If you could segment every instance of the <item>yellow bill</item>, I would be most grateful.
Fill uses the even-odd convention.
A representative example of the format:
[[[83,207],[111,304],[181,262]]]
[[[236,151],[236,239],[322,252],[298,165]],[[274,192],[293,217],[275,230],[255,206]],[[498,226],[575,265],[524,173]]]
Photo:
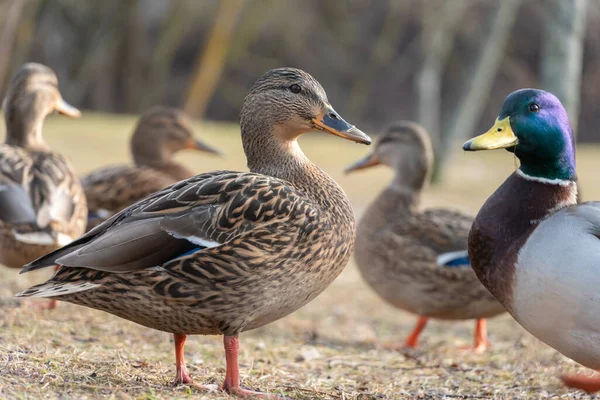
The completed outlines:
[[[513,147],[518,144],[518,139],[514,133],[510,125],[510,117],[505,117],[503,120],[496,119],[495,123],[492,128],[485,133],[467,141],[463,146],[463,150],[468,151],[488,150]]]

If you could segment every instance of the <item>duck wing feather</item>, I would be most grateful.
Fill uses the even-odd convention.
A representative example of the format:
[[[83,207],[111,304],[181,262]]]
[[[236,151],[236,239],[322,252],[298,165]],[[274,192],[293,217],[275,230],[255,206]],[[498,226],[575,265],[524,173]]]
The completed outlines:
[[[117,273],[130,272],[159,266],[169,261],[194,252],[197,258],[203,251],[220,246],[249,231],[258,236],[272,231],[278,222],[293,219],[300,224],[307,215],[315,217],[317,213],[306,196],[284,181],[259,174],[224,171],[218,171],[199,175],[166,188],[121,211],[70,244],[36,260],[25,267],[22,272],[54,265],[69,267],[84,267],[88,269]]]

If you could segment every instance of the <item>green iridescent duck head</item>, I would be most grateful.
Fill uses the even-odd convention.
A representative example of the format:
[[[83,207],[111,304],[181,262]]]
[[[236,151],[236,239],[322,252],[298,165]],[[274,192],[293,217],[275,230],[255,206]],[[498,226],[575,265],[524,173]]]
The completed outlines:
[[[514,153],[521,163],[520,170],[530,176],[547,179],[576,180],[575,147],[572,131],[567,113],[560,101],[551,93],[535,89],[521,89],[510,94],[505,100],[494,126],[487,132],[466,142],[463,146],[463,150],[470,151],[487,150],[503,148]]]

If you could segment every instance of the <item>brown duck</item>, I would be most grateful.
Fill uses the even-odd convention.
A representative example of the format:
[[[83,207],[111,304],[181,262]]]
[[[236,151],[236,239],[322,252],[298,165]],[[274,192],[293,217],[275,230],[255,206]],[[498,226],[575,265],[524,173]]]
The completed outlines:
[[[454,210],[439,208],[424,210],[419,209],[421,193],[428,183],[433,159],[430,140],[426,131],[416,123],[402,120],[387,127],[371,154],[349,167],[348,172],[383,164],[394,169],[395,177],[390,184],[367,209],[358,225],[355,259],[363,278],[382,298],[392,305],[420,316],[416,327],[404,343],[404,347],[416,347],[419,336],[429,318],[449,320],[477,319],[474,350],[482,353],[488,346],[486,323],[485,319],[504,312],[504,308],[479,281],[471,267],[467,253],[467,240],[472,218]]]
[[[47,115],[55,111],[73,118],[80,117],[80,112],[63,100],[59,91],[57,77],[51,69],[41,64],[29,63],[22,66],[12,79],[3,103],[6,131],[5,143],[0,146],[0,262],[9,267],[18,268],[49,252],[69,243],[84,233],[87,214],[86,200],[80,183],[69,161],[61,154],[52,150],[43,138],[42,131],[44,121]]]
[[[220,151],[193,136],[192,123],[184,112],[174,108],[156,107],[149,110],[142,115],[131,138],[130,147],[134,166],[122,165],[105,167],[94,171],[82,179],[89,210],[87,231],[96,226],[115,213],[143,198],[178,181],[192,177],[195,174],[174,159],[174,155],[181,150],[190,149],[220,155]]]
[[[361,143],[370,144],[369,137],[342,119],[329,104],[324,90],[312,76],[298,69],[281,68],[267,72],[253,85],[245,99],[241,113],[241,136],[250,172],[218,171],[202,174],[175,184],[121,211],[76,241],[28,265],[23,272],[55,265],[61,266],[54,277],[45,283],[30,288],[18,295],[56,298],[108,312],[151,328],[173,333],[175,337],[177,383],[192,383],[183,359],[183,345],[188,334],[223,335],[227,369],[222,389],[229,393],[241,395],[256,394],[239,386],[238,353],[238,335],[242,332],[263,326],[287,315],[314,299],[338,276],[348,261],[354,247],[355,225],[351,204],[337,183],[307,158],[298,145],[297,138],[306,131],[319,130]]]

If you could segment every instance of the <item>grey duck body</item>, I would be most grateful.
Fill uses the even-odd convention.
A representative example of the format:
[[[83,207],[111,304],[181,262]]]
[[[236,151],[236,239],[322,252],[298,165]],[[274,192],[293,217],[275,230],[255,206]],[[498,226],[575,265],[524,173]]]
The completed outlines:
[[[481,283],[471,267],[467,252],[467,239],[473,219],[458,211],[441,208],[420,210],[421,193],[428,183],[433,161],[433,153],[427,132],[418,124],[408,121],[399,121],[388,126],[369,155],[348,167],[346,171],[350,172],[383,164],[392,168],[395,173],[393,180],[368,208],[362,216],[358,225],[355,255],[356,263],[363,278],[372,289],[387,302],[393,306],[420,316],[419,321],[404,343],[404,347],[417,347],[419,337],[429,318],[452,320],[477,319],[474,351],[479,353],[485,351],[489,345],[485,318],[493,317],[505,311],[503,307]]]

